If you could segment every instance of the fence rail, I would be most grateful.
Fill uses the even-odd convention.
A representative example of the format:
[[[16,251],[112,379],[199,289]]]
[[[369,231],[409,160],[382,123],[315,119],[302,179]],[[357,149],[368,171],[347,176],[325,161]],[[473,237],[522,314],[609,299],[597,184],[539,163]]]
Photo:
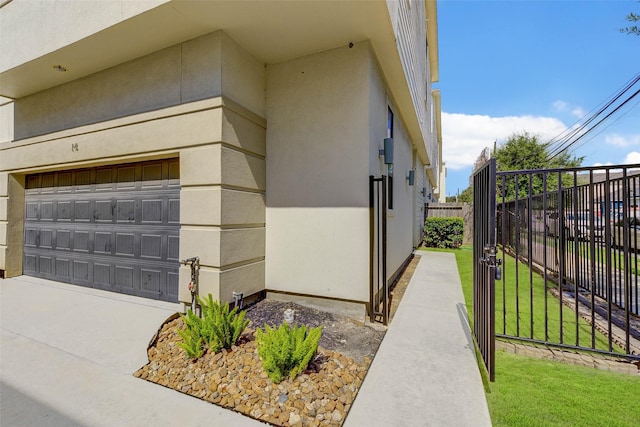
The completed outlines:
[[[497,172],[496,187],[498,192],[497,215],[497,243],[502,248],[503,272],[502,280],[496,284],[497,325],[496,330],[498,336],[536,341],[555,345],[640,358],[639,276],[640,222],[640,165],[506,172]]]

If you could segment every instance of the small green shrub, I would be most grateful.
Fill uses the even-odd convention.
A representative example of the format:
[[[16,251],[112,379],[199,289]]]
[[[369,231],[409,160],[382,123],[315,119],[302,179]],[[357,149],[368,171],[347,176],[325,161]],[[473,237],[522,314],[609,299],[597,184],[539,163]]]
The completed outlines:
[[[213,299],[212,295],[208,294],[207,300],[203,300],[197,297],[198,303],[201,307],[202,319],[189,310],[186,315],[180,314],[186,326],[185,331],[178,331],[183,340],[179,345],[184,349],[189,358],[200,358],[205,350],[204,345],[214,352],[218,352],[223,348],[231,348],[237,341],[243,331],[250,322],[245,317],[245,312],[238,313],[237,307],[230,311],[228,303],[223,305]]]
[[[211,294],[208,294],[208,299],[206,302],[197,298],[202,310],[203,320],[203,326],[202,330],[204,339],[211,349],[216,352],[223,348],[228,349],[235,345],[240,336],[249,323],[249,320],[245,319],[245,311],[239,312],[237,306],[229,312],[229,303],[222,305],[217,301],[214,301]]]
[[[424,229],[424,242],[426,247],[449,248],[457,248],[461,246],[463,240],[464,224],[463,219],[459,217],[444,218],[436,217],[431,217],[426,219]]]
[[[177,344],[186,351],[187,357],[195,359],[201,357],[204,353],[204,340],[201,331],[203,321],[190,310],[189,310],[186,316],[182,314],[180,314],[186,326],[186,330],[178,330],[178,333],[184,341]]]
[[[263,364],[263,368],[274,383],[280,383],[287,374],[292,379],[305,370],[309,363],[316,353],[322,332],[322,326],[310,329],[305,325],[290,327],[284,322],[278,329],[272,328],[265,324],[265,332],[260,329],[256,330],[256,338],[258,346],[258,352]]]

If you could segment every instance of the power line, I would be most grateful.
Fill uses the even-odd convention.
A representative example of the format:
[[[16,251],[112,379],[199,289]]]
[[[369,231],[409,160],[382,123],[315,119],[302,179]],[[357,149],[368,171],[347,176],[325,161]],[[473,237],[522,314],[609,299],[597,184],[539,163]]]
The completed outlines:
[[[572,141],[568,143],[564,149],[550,157],[549,160],[551,160],[557,156],[561,153],[567,150],[583,138],[588,134],[595,129],[606,120],[609,118],[640,93],[640,88],[634,94],[629,97],[599,121],[590,128],[585,131],[585,132],[581,134]]]
[[[640,93],[640,89],[625,99],[602,118],[593,125],[590,124],[607,111],[640,81],[640,73],[639,73],[608,99],[601,103],[602,106],[594,113],[589,116],[583,123],[578,126],[574,126],[585,118],[586,115],[572,126],[547,142],[547,146],[551,147],[547,156],[547,160],[551,160],[567,150],[581,140],[613,115]]]
[[[568,135],[563,135],[567,133],[567,132],[574,133],[582,128],[586,127],[587,124],[604,111],[635,84],[640,80],[640,73],[639,73],[627,82],[619,89],[611,95],[608,99],[602,102],[588,113],[589,114],[595,111],[600,106],[605,105],[599,109],[596,113],[592,114],[586,122],[576,128],[575,126],[587,117],[587,115],[585,115],[576,121],[573,125],[550,140],[547,144],[560,146],[561,141],[568,139]]]
[[[578,145],[573,148],[576,150],[583,146],[601,134],[612,125],[614,124],[621,119],[632,110],[639,104],[640,104],[640,99],[638,99],[632,106],[620,115],[614,120],[613,121],[603,128],[597,133],[585,141],[583,141]]]

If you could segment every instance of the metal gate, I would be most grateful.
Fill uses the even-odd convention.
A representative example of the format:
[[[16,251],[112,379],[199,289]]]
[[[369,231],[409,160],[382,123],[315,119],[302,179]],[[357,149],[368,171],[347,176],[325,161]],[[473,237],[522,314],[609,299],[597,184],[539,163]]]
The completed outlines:
[[[495,160],[491,160],[474,175],[474,258],[474,333],[489,372],[493,371],[494,337],[640,360],[640,165],[629,165],[495,172]]]
[[[473,293],[473,328],[475,339],[489,375],[490,381],[494,381],[495,369],[495,278],[499,268],[496,261],[496,187],[495,183],[496,171],[496,164],[495,159],[491,159],[479,170],[475,174],[473,178],[474,198],[474,236],[473,243],[474,263],[473,276],[474,280]]]
[[[369,185],[370,205],[370,289],[369,316],[371,321],[380,321],[385,325],[388,323],[390,306],[389,301],[389,288],[387,280],[387,184],[387,176],[383,175],[379,178],[370,175]]]

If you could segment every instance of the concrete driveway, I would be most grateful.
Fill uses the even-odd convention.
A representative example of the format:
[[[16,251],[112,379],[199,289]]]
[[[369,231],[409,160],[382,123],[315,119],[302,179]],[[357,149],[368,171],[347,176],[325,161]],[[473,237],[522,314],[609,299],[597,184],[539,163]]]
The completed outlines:
[[[17,278],[0,280],[0,423],[3,427],[18,426],[175,426],[179,425],[200,426],[209,425],[248,426],[264,425],[241,415],[133,377],[132,373],[147,362],[146,345],[164,320],[181,309],[181,305],[155,301],[22,276]]]
[[[146,345],[164,320],[177,311],[181,311],[181,306],[58,283],[24,276],[0,281],[0,423],[1,427],[28,426],[210,426],[254,427],[266,425],[250,418],[163,387],[133,377],[132,373],[147,362]],[[492,425],[477,364],[454,254],[417,251],[421,259],[355,401],[344,423],[344,427],[432,426],[437,427],[480,427]]]

